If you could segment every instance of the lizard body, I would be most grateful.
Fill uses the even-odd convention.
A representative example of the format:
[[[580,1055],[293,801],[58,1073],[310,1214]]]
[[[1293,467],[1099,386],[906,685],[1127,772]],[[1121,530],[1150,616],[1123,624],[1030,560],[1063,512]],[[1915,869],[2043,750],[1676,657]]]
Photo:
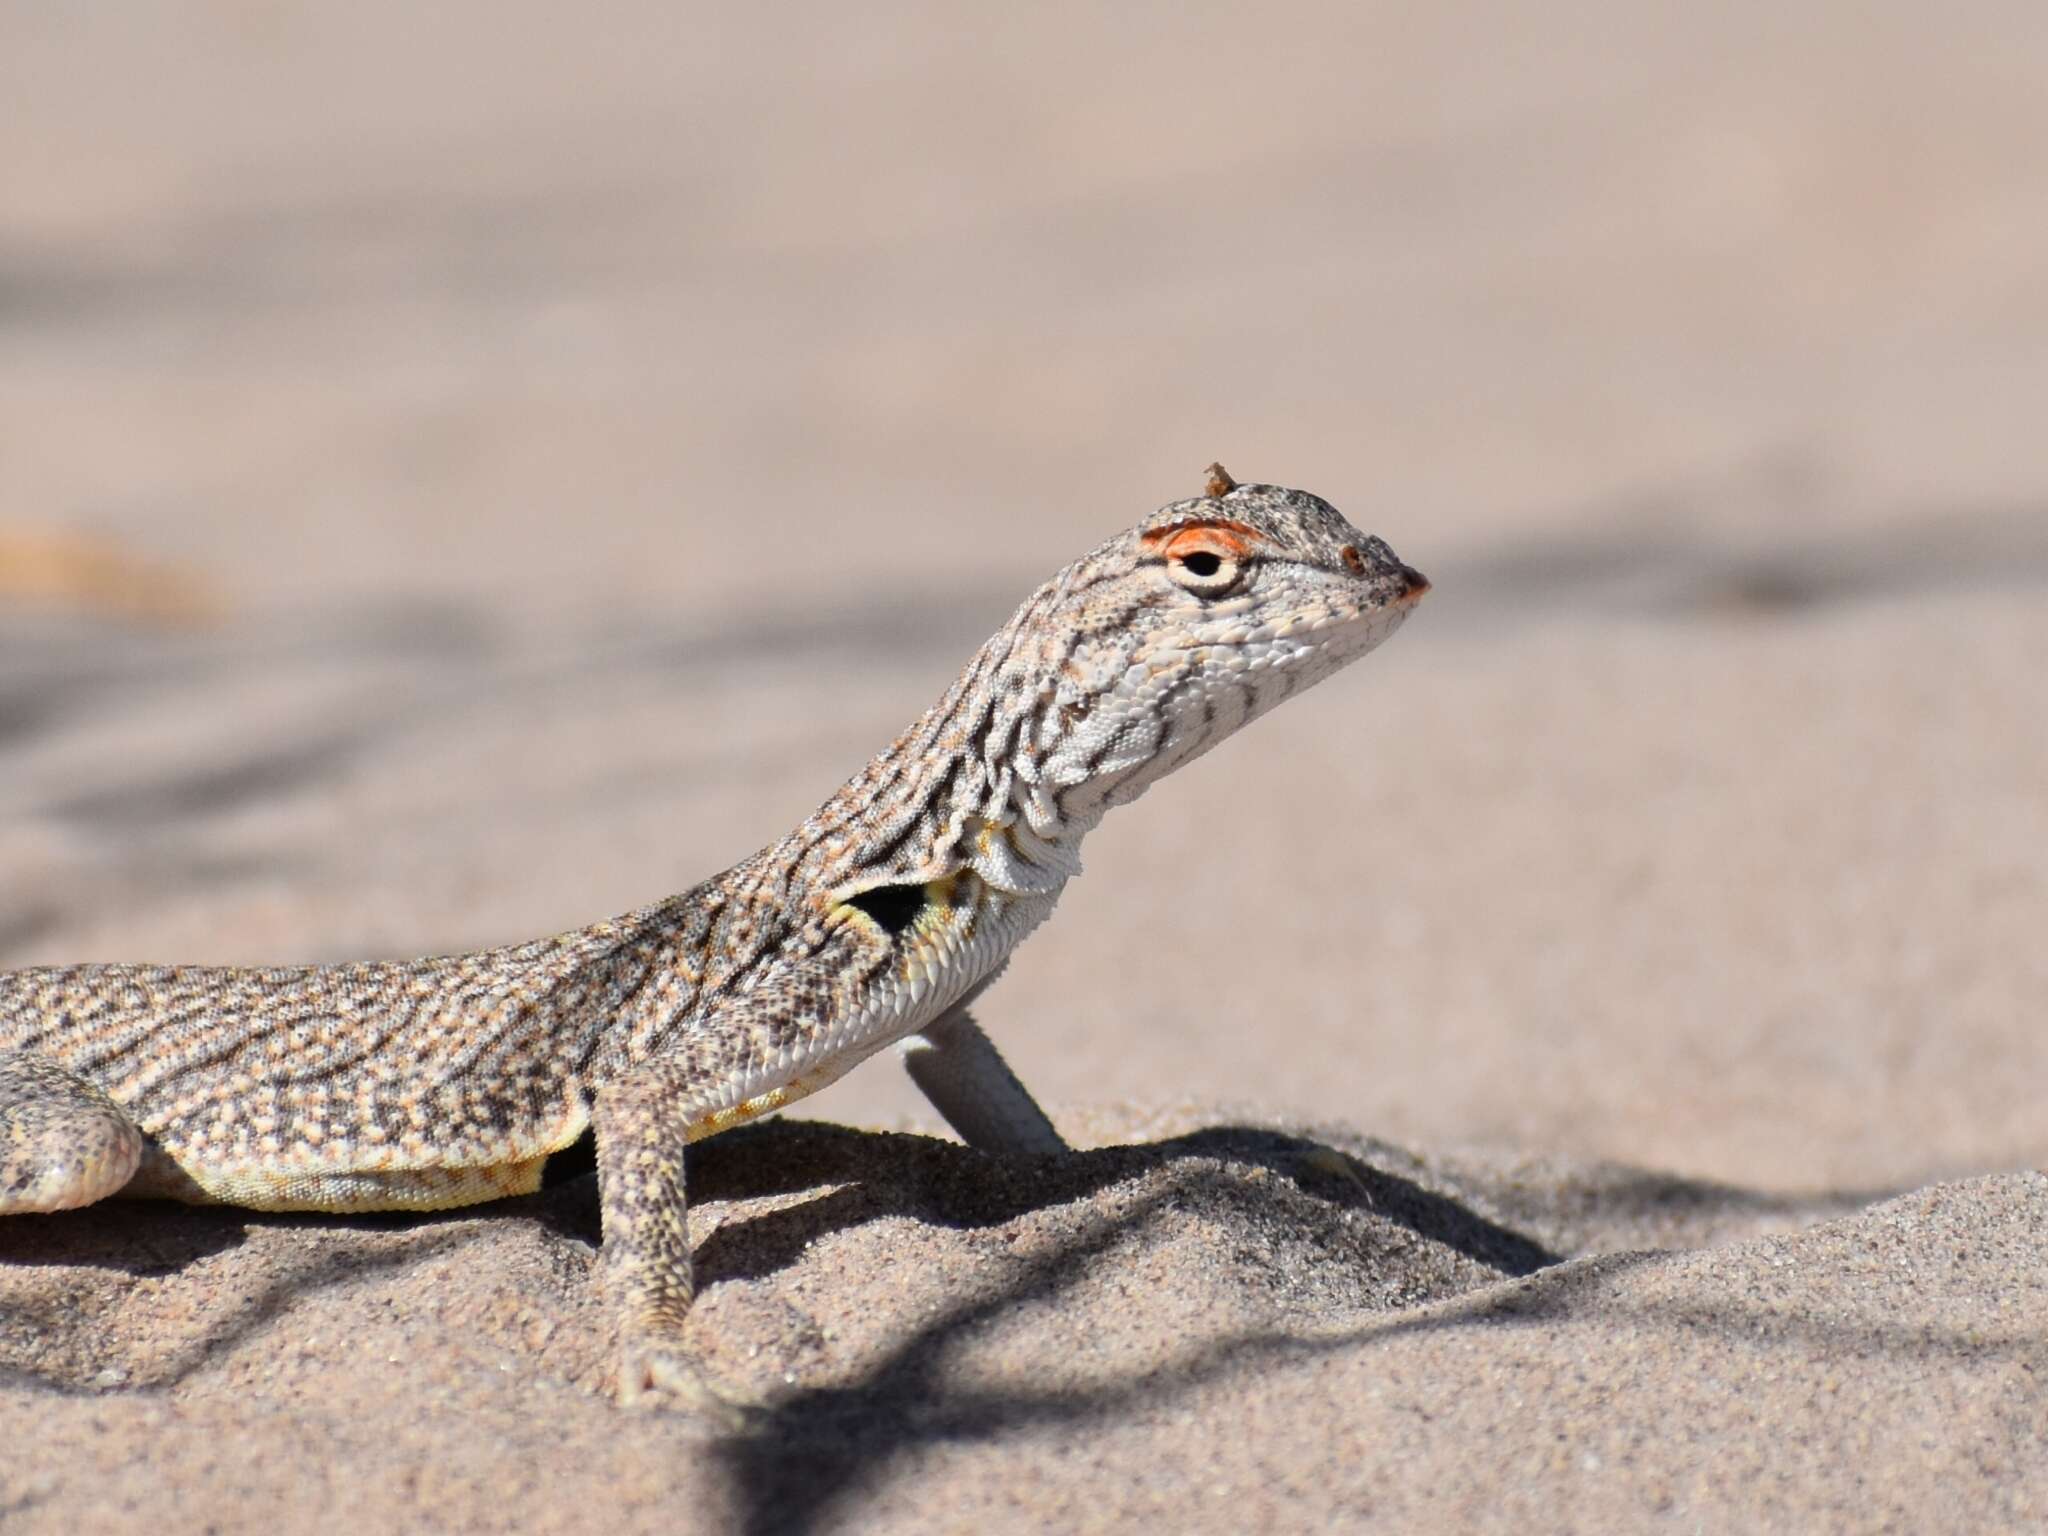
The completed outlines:
[[[594,1131],[604,1234],[603,1268],[621,1315],[620,1397],[654,1392],[716,1406],[681,1346],[691,1286],[681,1147],[814,1092],[884,1046],[903,1042],[912,1077],[966,1141],[997,1153],[1051,1153],[1064,1143],[967,1012],[1078,870],[1077,845],[1105,814],[1253,718],[1370,649],[1394,630],[1429,584],[1317,497],[1271,486],[1237,485],[1217,468],[1204,496],[1172,504],[1080,559],[1032,594],[933,707],[796,829],[752,858],[682,894],[558,937],[454,957],[313,967],[247,968],[87,965],[0,972],[0,1214],[73,1208],[120,1192],[279,1210],[441,1209],[537,1189],[547,1159]]]

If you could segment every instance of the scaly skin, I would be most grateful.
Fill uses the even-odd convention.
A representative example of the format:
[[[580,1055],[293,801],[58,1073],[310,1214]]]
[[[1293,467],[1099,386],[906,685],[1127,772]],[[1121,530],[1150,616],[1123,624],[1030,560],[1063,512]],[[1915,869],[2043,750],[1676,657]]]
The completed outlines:
[[[998,1153],[1051,1153],[1063,1143],[966,1012],[1079,868],[1078,845],[1104,815],[1278,703],[1362,655],[1396,629],[1428,583],[1315,496],[1232,481],[1217,468],[1203,497],[1172,504],[1069,566],[1029,597],[931,710],[785,838],[692,890],[576,932],[507,948],[409,962],[245,969],[91,964],[0,973],[0,1212],[66,1209],[119,1192],[283,1210],[435,1209],[535,1190],[548,1157],[595,1130],[607,1280],[620,1307],[622,1399],[660,1393],[718,1411],[681,1347],[691,1285],[681,1146],[816,1091],[883,1046],[902,1041],[913,1077],[966,1140]]]

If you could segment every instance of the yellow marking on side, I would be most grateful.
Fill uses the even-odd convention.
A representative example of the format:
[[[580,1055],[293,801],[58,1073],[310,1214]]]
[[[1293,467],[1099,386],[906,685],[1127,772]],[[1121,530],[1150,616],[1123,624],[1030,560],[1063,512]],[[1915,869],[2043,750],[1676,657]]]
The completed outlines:
[[[845,1054],[780,1087],[704,1117],[686,1128],[686,1142],[698,1141],[745,1123],[804,1098],[834,1083],[869,1053]]]
[[[830,926],[864,925],[868,928],[878,930],[879,926],[865,913],[845,901],[833,901],[825,911],[825,921]]]
[[[690,1124],[685,1133],[686,1142],[694,1142],[733,1128],[778,1109],[807,1095],[810,1090],[799,1083],[793,1083],[747,1100],[740,1104],[714,1113]]]

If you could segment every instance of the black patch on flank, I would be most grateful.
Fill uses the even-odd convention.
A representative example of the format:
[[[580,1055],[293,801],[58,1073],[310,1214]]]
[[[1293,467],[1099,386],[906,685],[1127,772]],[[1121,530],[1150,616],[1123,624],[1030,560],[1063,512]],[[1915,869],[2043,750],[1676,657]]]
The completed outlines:
[[[928,899],[923,885],[904,884],[873,887],[849,898],[846,904],[861,910],[892,936],[899,935],[909,929],[926,907]]]

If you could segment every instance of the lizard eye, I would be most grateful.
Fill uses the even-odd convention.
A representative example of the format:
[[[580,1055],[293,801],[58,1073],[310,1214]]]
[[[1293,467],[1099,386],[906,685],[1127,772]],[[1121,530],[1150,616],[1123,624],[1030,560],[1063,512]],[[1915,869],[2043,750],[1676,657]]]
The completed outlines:
[[[1168,574],[1179,586],[1200,597],[1209,598],[1223,595],[1240,586],[1247,572],[1248,560],[1240,542],[1211,529],[1196,528],[1183,531],[1168,542],[1163,552]]]

